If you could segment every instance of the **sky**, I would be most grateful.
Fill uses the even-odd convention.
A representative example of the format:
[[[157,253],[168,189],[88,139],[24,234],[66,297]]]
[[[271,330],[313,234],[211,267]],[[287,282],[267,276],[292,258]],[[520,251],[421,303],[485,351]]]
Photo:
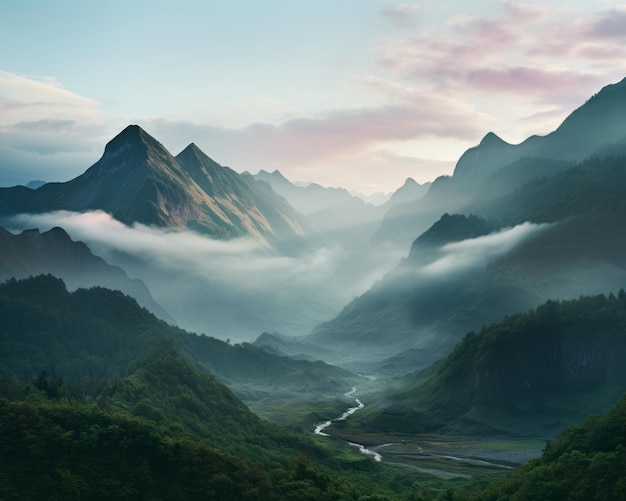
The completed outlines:
[[[0,10],[0,187],[36,180],[66,181],[82,173],[102,156],[105,144],[130,123],[139,124],[175,155],[192,141],[217,162],[239,171],[279,170],[289,179],[354,189],[366,194],[393,191],[409,176],[421,183],[452,173],[458,157],[491,130],[510,143],[554,130],[566,116],[604,86],[626,77],[626,9],[618,0],[519,2],[502,0],[397,2],[386,0],[229,0],[128,1],[32,0],[25,2],[4,2]]]

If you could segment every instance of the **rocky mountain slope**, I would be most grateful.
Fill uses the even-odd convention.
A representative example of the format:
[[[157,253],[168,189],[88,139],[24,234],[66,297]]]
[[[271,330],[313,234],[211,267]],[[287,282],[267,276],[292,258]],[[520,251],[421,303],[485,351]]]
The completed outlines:
[[[0,215],[48,212],[58,210],[78,211],[103,210],[126,224],[139,223],[169,228],[188,228],[222,240],[243,236],[252,236],[273,245],[287,241],[287,248],[307,230],[307,222],[303,217],[275,195],[259,189],[252,180],[214,162],[192,144],[175,159],[159,142],[138,126],[130,125],[108,143],[101,159],[75,179],[64,183],[48,183],[35,190],[24,187],[0,188]]]

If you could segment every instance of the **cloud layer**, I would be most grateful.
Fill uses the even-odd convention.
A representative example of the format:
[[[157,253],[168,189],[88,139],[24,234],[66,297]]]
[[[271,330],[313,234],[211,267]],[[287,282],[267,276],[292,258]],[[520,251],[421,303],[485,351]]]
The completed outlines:
[[[517,226],[484,236],[447,244],[440,249],[440,256],[420,269],[425,276],[438,277],[454,276],[466,271],[479,268],[483,269],[500,257],[504,256],[523,243],[549,227],[549,224],[535,224],[527,222]]]
[[[401,258],[400,252],[392,247],[360,251],[358,257],[340,246],[317,248],[300,257],[277,256],[269,253],[266,247],[251,239],[239,239],[228,241],[213,240],[189,231],[169,231],[137,224],[126,226],[103,212],[75,213],[62,211],[45,214],[15,216],[3,223],[14,231],[38,227],[42,232],[54,226],[62,226],[74,239],[86,242],[94,253],[124,268],[130,276],[140,278],[147,284],[156,300],[185,328],[225,339],[250,340],[265,331],[279,331],[286,334],[304,334],[318,324],[331,318],[355,295],[360,294]]]

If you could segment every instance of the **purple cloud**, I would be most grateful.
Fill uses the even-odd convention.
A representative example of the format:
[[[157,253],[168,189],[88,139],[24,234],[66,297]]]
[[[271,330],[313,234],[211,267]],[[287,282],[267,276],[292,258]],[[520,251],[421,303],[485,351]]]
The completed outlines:
[[[403,78],[431,88],[457,92],[461,95],[471,93],[499,93],[539,104],[552,103],[570,107],[600,86],[620,79],[626,69],[626,50],[622,43],[626,35],[626,8],[612,9],[577,19],[568,19],[556,14],[551,7],[523,3],[503,2],[500,14],[489,17],[459,17],[451,20],[449,30],[441,29],[441,33],[425,32],[416,37],[388,39],[381,45],[379,62],[384,69],[394,71]]]
[[[231,128],[160,119],[145,120],[141,122],[155,136],[161,138],[173,149],[182,149],[187,143],[194,141],[207,147],[207,153],[219,155],[216,161],[227,162],[240,170],[254,170],[259,168],[304,165],[320,163],[340,163],[341,158],[362,154],[389,141],[407,141],[430,137],[475,140],[484,133],[485,117],[466,105],[445,97],[414,92],[407,94],[402,102],[374,108],[336,110],[317,117],[292,119],[277,125],[271,124],[254,124],[240,128]]]
[[[477,90],[485,92],[502,92],[530,96],[532,100],[539,101],[545,99],[550,102],[554,102],[557,96],[567,99],[572,99],[579,95],[581,89],[597,89],[604,81],[596,75],[564,70],[547,70],[529,67],[518,67],[510,68],[504,67],[496,69],[487,68],[469,71],[467,75],[467,83]]]
[[[594,17],[587,22],[583,21],[581,24],[585,27],[584,31],[591,37],[599,40],[612,39],[620,41],[626,40],[626,8],[616,8],[602,13]]]

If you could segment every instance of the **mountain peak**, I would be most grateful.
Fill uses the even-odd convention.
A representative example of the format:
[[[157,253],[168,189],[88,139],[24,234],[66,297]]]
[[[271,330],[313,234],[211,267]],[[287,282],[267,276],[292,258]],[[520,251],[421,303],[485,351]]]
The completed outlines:
[[[191,153],[196,154],[200,154],[204,155],[204,152],[193,142],[192,142],[184,149],[183,149],[179,155],[184,153],[187,152],[187,154]]]
[[[138,125],[129,125],[111,140],[107,144],[103,155],[99,161],[87,170],[83,176],[87,178],[106,177],[118,174],[123,172],[127,175],[140,169],[144,166],[149,165],[151,169],[169,169],[173,163],[173,158],[166,148]]]
[[[493,132],[488,132],[483,138],[480,143],[480,146],[490,146],[498,144],[508,144]]]
[[[176,160],[187,173],[191,173],[199,169],[217,169],[223,167],[216,162],[200,149],[196,144],[192,142],[182,151],[175,157]]]
[[[117,156],[122,153],[131,149],[139,148],[148,149],[165,149],[162,144],[155,139],[138,125],[129,125],[109,142],[105,148],[104,157]]]
[[[288,181],[282,173],[277,169],[270,174],[272,177],[283,180]]]

